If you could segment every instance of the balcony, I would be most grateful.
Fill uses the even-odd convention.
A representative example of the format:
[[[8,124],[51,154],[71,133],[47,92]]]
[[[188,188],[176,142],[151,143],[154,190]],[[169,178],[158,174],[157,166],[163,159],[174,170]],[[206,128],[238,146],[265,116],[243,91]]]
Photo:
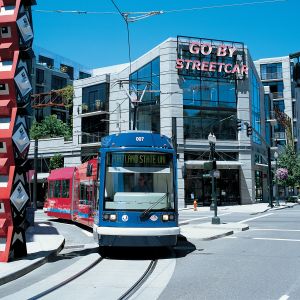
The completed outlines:
[[[273,99],[277,99],[284,98],[283,92],[273,92],[272,91]]]
[[[285,132],[275,132],[274,135],[274,139],[286,139],[286,137]]]
[[[101,138],[107,135],[109,133],[105,132],[96,132],[92,133],[82,132],[81,136],[78,136],[79,140],[79,144],[85,145],[90,144],[99,144],[100,146]],[[81,144],[80,141],[80,137],[81,139]]]
[[[81,110],[81,116],[83,117],[93,115],[103,114],[108,113],[108,102],[106,101],[97,100],[93,103],[82,103],[81,107],[78,108],[78,112],[79,114]]]
[[[275,72],[273,73],[262,73],[261,76],[261,80],[271,80],[282,79],[282,72]]]

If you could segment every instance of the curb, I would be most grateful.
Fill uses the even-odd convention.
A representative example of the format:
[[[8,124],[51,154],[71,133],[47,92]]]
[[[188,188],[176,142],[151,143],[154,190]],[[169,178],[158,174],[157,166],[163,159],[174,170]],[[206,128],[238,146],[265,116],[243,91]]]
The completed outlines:
[[[267,212],[268,211],[281,210],[289,208],[293,208],[294,206],[299,205],[299,203],[295,203],[292,205],[280,207],[268,208],[265,210],[260,212],[256,212],[249,215],[255,215]]]
[[[220,234],[212,236],[213,237],[198,239],[204,241],[208,241],[224,237],[230,235],[234,234],[234,231],[233,230]]]
[[[55,257],[64,247],[65,241],[65,239],[64,238],[61,244],[57,249],[50,251],[48,255],[40,259],[32,264],[21,269],[13,273],[7,275],[1,278],[0,279],[0,286],[9,282],[17,279],[23,276],[39,267],[48,262],[49,258]]]

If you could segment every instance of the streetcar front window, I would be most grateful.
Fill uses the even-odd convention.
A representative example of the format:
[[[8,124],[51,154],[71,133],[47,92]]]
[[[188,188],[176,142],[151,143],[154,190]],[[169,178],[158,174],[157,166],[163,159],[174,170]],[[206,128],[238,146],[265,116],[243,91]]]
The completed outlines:
[[[140,153],[114,152],[107,154],[106,163],[105,194],[104,209],[111,210],[139,210],[143,211],[153,205],[153,210],[174,210],[174,204],[173,171],[172,155],[167,153]]]

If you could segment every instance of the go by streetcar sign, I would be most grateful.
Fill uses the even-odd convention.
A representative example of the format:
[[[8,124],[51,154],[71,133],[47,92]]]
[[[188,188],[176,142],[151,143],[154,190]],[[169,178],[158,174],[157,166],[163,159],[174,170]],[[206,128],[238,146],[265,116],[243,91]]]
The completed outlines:
[[[179,75],[214,78],[219,79],[219,78],[231,80],[234,79],[244,79],[248,72],[248,67],[246,63],[244,44],[239,42],[215,40],[209,39],[189,37],[177,36],[177,54],[176,67]]]

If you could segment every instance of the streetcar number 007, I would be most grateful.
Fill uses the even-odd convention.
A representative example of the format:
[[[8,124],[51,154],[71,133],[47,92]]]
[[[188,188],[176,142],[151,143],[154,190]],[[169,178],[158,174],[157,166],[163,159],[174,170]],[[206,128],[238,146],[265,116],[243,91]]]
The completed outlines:
[[[139,142],[140,142],[144,141],[144,137],[136,137],[136,141]]]

